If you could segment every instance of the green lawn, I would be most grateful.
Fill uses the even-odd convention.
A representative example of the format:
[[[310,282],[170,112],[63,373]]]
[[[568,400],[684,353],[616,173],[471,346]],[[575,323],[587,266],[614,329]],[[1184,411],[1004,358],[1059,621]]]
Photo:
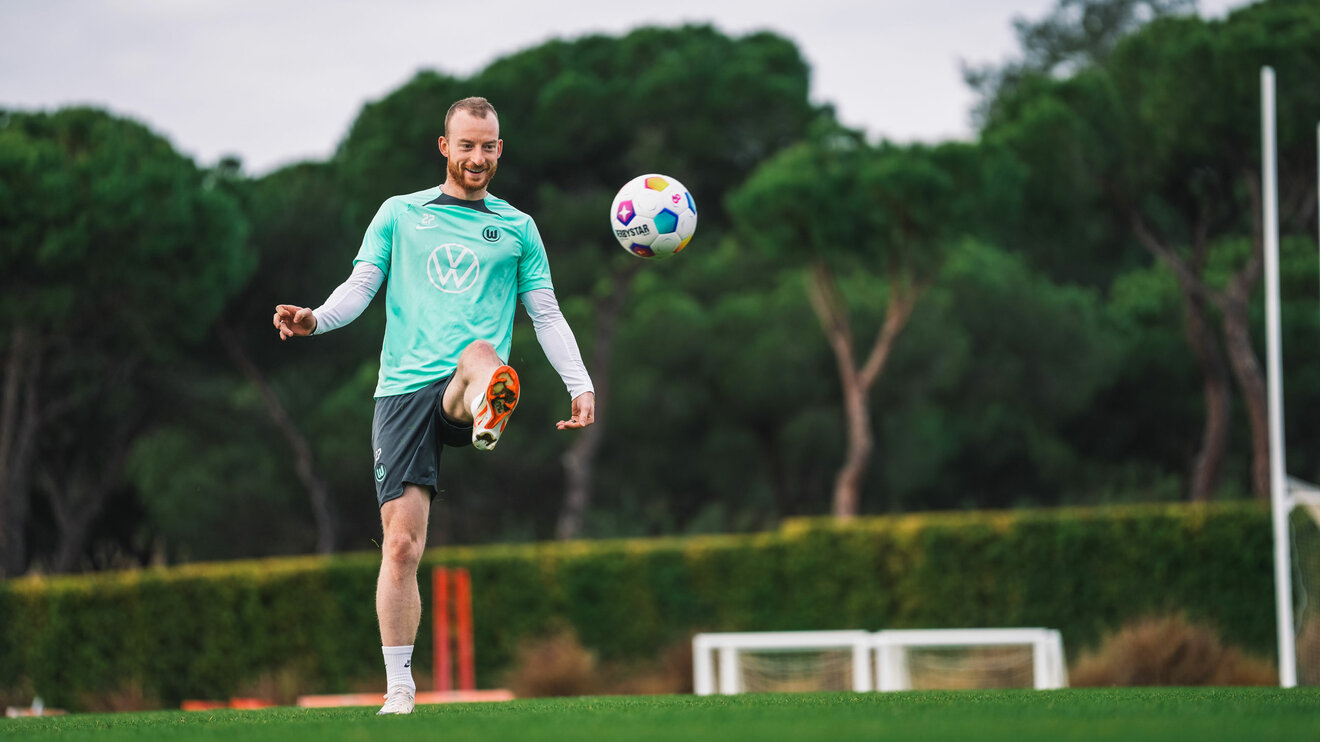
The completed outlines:
[[[1082,740],[1193,740],[1197,742],[1256,740],[1320,740],[1320,688],[1284,690],[1273,688],[1075,689],[1056,691],[986,691],[844,694],[747,695],[732,697],[648,696],[524,700],[501,703],[421,706],[411,717],[375,717],[374,708],[332,709],[279,708],[254,711],[172,712],[90,715],[0,721],[0,740],[267,740],[283,742],[336,742],[340,740],[467,742],[611,741],[746,742],[816,740],[832,742],[892,740],[1004,740],[1011,742]]]

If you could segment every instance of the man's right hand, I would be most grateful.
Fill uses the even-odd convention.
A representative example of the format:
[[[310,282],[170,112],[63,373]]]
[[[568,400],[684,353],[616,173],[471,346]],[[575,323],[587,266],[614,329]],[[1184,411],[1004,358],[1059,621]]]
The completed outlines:
[[[316,329],[317,321],[311,309],[292,305],[281,304],[276,306],[273,323],[279,332],[281,341],[293,336],[304,336],[309,335]]]

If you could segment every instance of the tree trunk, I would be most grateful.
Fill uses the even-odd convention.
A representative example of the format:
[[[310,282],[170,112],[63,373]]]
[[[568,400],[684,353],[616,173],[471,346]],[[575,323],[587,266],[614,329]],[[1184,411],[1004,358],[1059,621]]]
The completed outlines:
[[[559,540],[570,540],[578,538],[582,535],[586,514],[592,498],[594,481],[594,464],[602,439],[603,424],[600,401],[604,395],[597,389],[597,421],[587,428],[580,431],[577,439],[563,455],[561,460],[565,473],[565,492],[563,505],[556,526],[555,538]]]
[[[808,292],[811,303],[836,358],[843,397],[847,439],[845,457],[836,475],[832,499],[832,514],[843,521],[856,516],[860,509],[860,492],[874,446],[869,409],[869,392],[882,372],[898,336],[906,325],[925,284],[913,284],[898,267],[892,266],[888,273],[889,293],[885,319],[865,363],[858,369],[853,351],[853,337],[846,307],[838,291],[837,283],[828,267],[822,261],[814,261],[808,276]]]
[[[333,553],[336,548],[337,523],[329,488],[318,472],[310,444],[294,422],[266,377],[249,358],[232,328],[223,325],[219,332],[220,338],[231,359],[244,375],[258,390],[269,418],[284,438],[294,455],[295,472],[308,495],[317,532],[316,552],[323,554]]]
[[[1251,340],[1250,301],[1254,287],[1260,283],[1263,266],[1263,242],[1256,238],[1253,242],[1253,253],[1244,267],[1231,278],[1227,286],[1222,321],[1225,344],[1230,364],[1246,406],[1252,439],[1252,491],[1259,498],[1268,499],[1270,495],[1270,440],[1266,383]]]
[[[26,329],[21,327],[13,328],[4,369],[3,387],[0,391],[0,578],[8,576],[8,546],[10,539],[8,532],[14,523],[9,517],[9,500],[16,497],[10,481],[11,473],[16,466],[11,456],[18,436],[19,414],[19,389],[22,384],[22,373],[24,349],[26,342]]]
[[[1266,384],[1251,342],[1249,312],[1245,297],[1233,297],[1225,309],[1223,322],[1227,350],[1231,365],[1246,406],[1252,439],[1252,473],[1251,480],[1253,493],[1259,498],[1268,500],[1270,492],[1270,443]]]
[[[1202,277],[1208,258],[1209,243],[1206,234],[1209,219],[1202,213],[1193,227],[1194,236],[1191,260],[1186,260],[1153,233],[1139,214],[1129,210],[1130,222],[1139,241],[1154,257],[1164,263],[1172,272],[1178,285],[1184,309],[1185,335],[1196,359],[1202,375],[1205,412],[1200,448],[1195,457],[1189,493],[1190,500],[1201,501],[1208,499],[1218,487],[1221,480],[1223,462],[1227,455],[1229,439],[1231,398],[1227,386],[1227,375],[1224,353],[1209,328],[1208,304],[1212,302],[1227,314],[1227,297],[1206,287]]]
[[[60,450],[61,460],[38,465],[37,484],[45,494],[55,520],[58,538],[51,567],[54,572],[73,572],[81,567],[80,560],[87,551],[92,527],[104,510],[106,501],[121,481],[124,462],[142,424],[142,417],[133,410],[97,422],[95,445]],[[57,422],[111,390],[127,387],[133,382],[140,359],[129,356],[104,371],[97,384],[81,390],[76,394],[49,402],[42,411],[42,426],[86,424],[80,418]]]
[[[860,503],[860,491],[873,449],[873,441],[868,401],[869,395],[855,381],[843,390],[844,406],[847,434],[847,442],[844,460],[836,475],[832,503],[832,514],[839,519],[849,519],[858,515]]]
[[[111,452],[100,469],[88,472],[89,467],[74,466],[71,471],[63,472],[68,479],[58,481],[48,470],[41,473],[42,486],[47,492],[55,517],[59,539],[51,567],[53,572],[64,573],[79,571],[79,560],[87,550],[92,525],[104,510],[105,503],[117,482],[132,439],[129,426],[119,430],[107,449]]]
[[[14,327],[5,364],[3,388],[0,392],[0,577],[16,577],[26,570],[26,547],[25,532],[31,494],[31,481],[39,423],[36,382],[39,375],[41,350],[34,341],[28,328]]]
[[[1262,202],[1257,179],[1249,174],[1244,178],[1252,206],[1253,223],[1252,252],[1245,265],[1231,277],[1225,291],[1222,326],[1229,361],[1246,406],[1252,439],[1252,491],[1259,498],[1268,499],[1270,495],[1270,440],[1266,383],[1251,340],[1250,307],[1251,296],[1256,286],[1261,283],[1264,263],[1264,227],[1262,215]]]
[[[1219,344],[1207,320],[1207,308],[1204,299],[1193,292],[1183,291],[1183,298],[1186,339],[1196,358],[1202,375],[1204,400],[1206,405],[1201,444],[1193,463],[1190,493],[1190,500],[1207,501],[1220,486],[1222,474],[1222,463],[1226,455],[1229,441],[1231,400],[1228,373]]]
[[[641,260],[630,260],[612,273],[612,289],[607,296],[596,302],[595,311],[596,324],[590,368],[596,395],[595,423],[579,431],[576,439],[561,458],[565,473],[565,491],[564,500],[556,526],[556,539],[569,540],[582,536],[586,513],[593,499],[595,462],[603,441],[607,421],[604,412],[609,402],[609,395],[613,347],[619,318],[635,277],[642,266]]]

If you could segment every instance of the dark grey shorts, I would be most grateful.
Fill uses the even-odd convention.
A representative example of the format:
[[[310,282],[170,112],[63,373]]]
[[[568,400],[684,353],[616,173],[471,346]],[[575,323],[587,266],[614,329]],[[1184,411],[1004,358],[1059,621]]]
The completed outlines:
[[[402,495],[405,482],[430,488],[432,498],[436,495],[438,467],[442,446],[462,447],[471,445],[472,427],[460,425],[448,419],[442,412],[443,395],[452,377],[448,376],[412,393],[376,398],[371,444],[374,452],[374,476],[379,506]]]

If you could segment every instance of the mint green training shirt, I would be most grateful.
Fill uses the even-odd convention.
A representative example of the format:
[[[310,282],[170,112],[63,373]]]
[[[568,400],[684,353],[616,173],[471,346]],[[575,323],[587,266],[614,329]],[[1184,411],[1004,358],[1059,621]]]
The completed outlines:
[[[387,320],[375,397],[390,396],[413,392],[454,372],[461,351],[474,340],[487,340],[505,362],[509,357],[517,295],[527,291],[553,287],[544,244],[531,217],[490,194],[483,201],[466,201],[443,194],[439,186],[416,193],[392,197],[384,202],[370,224],[354,262],[367,261],[381,268],[387,279],[386,303]]]

